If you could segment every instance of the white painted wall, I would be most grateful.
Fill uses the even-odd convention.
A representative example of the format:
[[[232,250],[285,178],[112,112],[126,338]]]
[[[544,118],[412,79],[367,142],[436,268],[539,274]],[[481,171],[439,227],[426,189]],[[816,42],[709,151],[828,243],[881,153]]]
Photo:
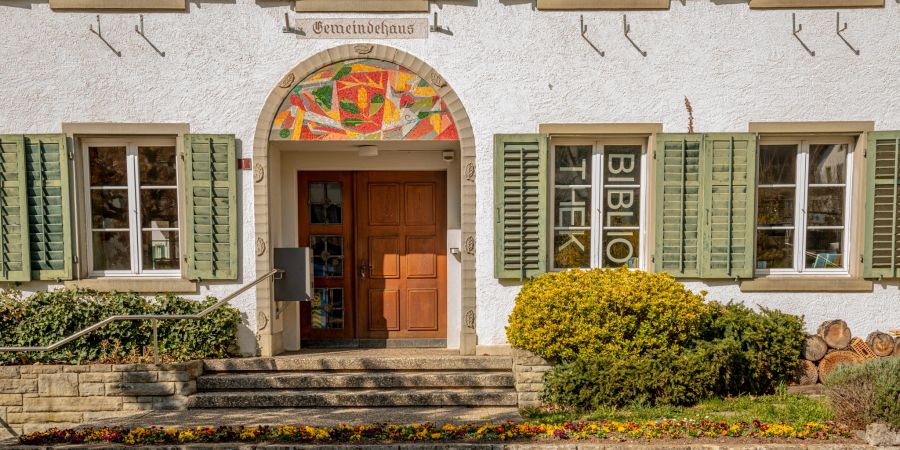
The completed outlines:
[[[900,129],[900,63],[900,4],[887,0],[884,8],[843,10],[841,18],[850,23],[845,37],[863,52],[856,57],[834,33],[835,10],[806,10],[798,12],[802,38],[817,54],[811,58],[791,34],[791,11],[751,11],[742,0],[673,2],[670,11],[629,11],[633,40],[649,54],[643,58],[622,35],[622,14],[614,12],[585,12],[589,38],[607,54],[601,58],[579,35],[579,13],[535,11],[527,0],[479,0],[447,2],[436,0],[433,8],[454,35],[431,34],[427,40],[380,40],[417,56],[439,71],[462,99],[476,132],[478,196],[477,241],[477,331],[480,344],[504,343],[504,324],[519,286],[500,283],[492,277],[492,136],[496,133],[534,132],[541,122],[662,122],[666,131],[685,131],[684,95],[692,99],[697,131],[746,131],[748,121],[839,120],[874,120],[878,129]],[[103,13],[101,18],[104,37],[123,54],[117,58],[87,27],[95,22],[94,12],[52,12],[44,0],[0,0],[0,100],[0,132],[23,133],[60,132],[62,122],[189,122],[194,132],[237,134],[242,157],[251,157],[254,126],[265,98],[286,71],[312,54],[349,41],[306,41],[280,31],[289,2],[241,0],[191,3],[187,13],[144,13],[146,36],[167,55],[160,58],[134,30],[137,13]],[[900,323],[896,283],[867,294],[743,294],[734,285],[706,286],[712,299],[734,298],[806,315],[811,326],[824,318],[844,317],[857,334]],[[244,270],[242,282],[254,277],[251,172],[241,173]],[[256,322],[252,291],[234,303],[246,314],[241,344],[251,350]],[[235,284],[204,284],[202,294],[223,294]]]

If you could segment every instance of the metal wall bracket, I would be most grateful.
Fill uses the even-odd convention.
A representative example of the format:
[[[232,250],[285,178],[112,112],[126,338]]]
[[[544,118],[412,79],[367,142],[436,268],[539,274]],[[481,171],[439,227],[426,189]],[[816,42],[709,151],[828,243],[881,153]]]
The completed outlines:
[[[307,34],[301,29],[296,28],[292,27],[290,23],[289,15],[286,11],[284,14],[284,25],[282,28],[282,33],[291,33],[301,35]]]
[[[114,48],[102,35],[102,32],[100,22],[100,16],[98,15],[96,16],[97,26],[97,30],[95,30],[91,24],[89,28],[91,32],[99,37],[101,41],[103,41],[113,53],[120,57],[122,56],[122,53]]]
[[[582,37],[601,57],[605,57],[605,52],[599,49],[586,35],[587,31],[587,27],[584,23],[584,17],[582,14],[580,20],[581,23],[580,28],[580,32]]]
[[[793,35],[803,47],[811,56],[815,56],[815,52],[810,49],[799,36],[799,34],[802,30],[802,24],[798,25],[796,23],[796,14],[792,12],[792,31]]]
[[[436,10],[433,14],[433,23],[429,28],[430,32],[443,33],[441,34],[453,35],[453,32],[446,27],[441,26],[439,23],[439,18],[438,13]]]
[[[856,55],[860,55],[860,51],[858,49],[854,48],[852,44],[850,44],[848,40],[844,37],[842,33],[847,30],[848,26],[846,22],[843,23],[843,26],[841,26],[840,16],[840,12],[837,12],[836,21],[836,33],[843,41]]]
[[[626,14],[623,14],[623,33],[626,38],[632,45],[641,55],[645,57],[647,56],[647,52],[642,50],[631,38],[629,35],[631,31],[630,25],[628,23]]]
[[[135,32],[141,36],[161,57],[165,57],[165,52],[158,49],[147,37],[144,33],[144,27],[143,16],[141,13],[140,17],[140,21],[139,25],[135,25]]]

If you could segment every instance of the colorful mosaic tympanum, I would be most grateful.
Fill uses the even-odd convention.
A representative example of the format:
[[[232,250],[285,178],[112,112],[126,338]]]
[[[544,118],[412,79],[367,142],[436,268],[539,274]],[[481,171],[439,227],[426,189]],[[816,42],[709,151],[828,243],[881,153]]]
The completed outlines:
[[[423,78],[398,64],[372,59],[356,59],[333,64],[316,71],[293,88],[280,107],[273,124],[271,139],[276,140],[458,140],[458,132],[445,103],[437,94],[436,90]]]

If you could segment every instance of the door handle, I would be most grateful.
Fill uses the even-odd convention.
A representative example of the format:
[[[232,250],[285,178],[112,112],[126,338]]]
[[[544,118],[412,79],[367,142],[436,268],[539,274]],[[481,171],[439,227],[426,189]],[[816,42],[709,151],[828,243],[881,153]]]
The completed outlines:
[[[362,260],[359,265],[359,277],[364,280],[366,278],[367,262],[364,260]]]

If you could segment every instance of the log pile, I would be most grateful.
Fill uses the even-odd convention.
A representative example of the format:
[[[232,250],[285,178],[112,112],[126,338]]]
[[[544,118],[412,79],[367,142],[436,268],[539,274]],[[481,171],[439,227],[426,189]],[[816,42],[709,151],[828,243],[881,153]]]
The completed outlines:
[[[859,364],[867,359],[900,356],[900,333],[893,329],[888,333],[877,331],[870,333],[865,339],[854,337],[846,323],[842,320],[831,320],[822,323],[815,334],[807,335],[801,359],[801,365],[798,375],[798,385],[811,385],[822,382],[828,374],[840,365],[849,364]]]

